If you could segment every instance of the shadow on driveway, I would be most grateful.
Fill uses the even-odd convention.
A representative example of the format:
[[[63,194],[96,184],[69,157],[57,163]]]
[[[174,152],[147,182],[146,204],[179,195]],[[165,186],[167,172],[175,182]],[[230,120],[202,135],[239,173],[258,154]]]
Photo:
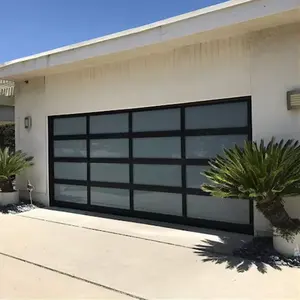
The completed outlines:
[[[178,246],[194,250],[194,253],[201,256],[203,262],[212,262],[216,264],[224,264],[227,269],[235,270],[238,272],[244,272],[249,270],[253,265],[260,273],[264,274],[267,273],[268,266],[281,271],[281,266],[280,261],[278,262],[270,260],[268,255],[261,257],[249,257],[249,255],[241,255],[235,250],[242,248],[246,245],[251,244],[252,236],[237,234],[216,230],[202,228],[171,223],[162,222],[125,216],[112,215],[95,212],[85,211],[68,208],[47,207],[43,209],[54,211],[59,211],[82,215],[98,217],[114,220],[119,220],[143,224],[187,231],[203,234],[206,234],[218,237],[218,240],[205,238],[201,240],[201,242],[193,247],[192,244],[188,246],[159,239],[136,236],[129,233],[124,235],[141,239],[153,242],[157,242],[174,246]],[[117,233],[112,231],[111,233],[123,235],[123,233]],[[108,232],[107,230],[100,229],[98,230]],[[87,227],[82,226],[87,229],[92,229]]]
[[[267,273],[267,268],[272,267],[273,269],[281,271],[281,266],[277,263],[273,261],[266,261],[266,258],[264,256],[252,258],[250,257],[244,257],[240,255],[234,255],[234,245],[231,245],[232,241],[229,237],[222,237],[220,241],[216,241],[205,239],[201,245],[196,245],[194,248],[194,253],[202,257],[202,262],[212,262],[219,265],[224,264],[226,267],[226,269],[235,270],[240,273],[247,272],[253,265],[260,273],[265,274]],[[228,249],[233,249],[232,253],[228,253]]]

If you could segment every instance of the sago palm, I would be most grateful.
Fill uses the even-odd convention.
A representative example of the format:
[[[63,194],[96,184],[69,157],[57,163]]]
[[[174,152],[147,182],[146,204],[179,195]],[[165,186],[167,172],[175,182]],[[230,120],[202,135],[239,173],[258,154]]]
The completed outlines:
[[[0,188],[2,192],[10,192],[14,190],[13,184],[13,180],[14,176],[19,175],[23,171],[29,167],[33,165],[33,157],[27,155],[21,151],[11,152],[7,147],[0,150]]]
[[[249,199],[254,200],[257,208],[269,221],[278,231],[282,236],[288,239],[300,231],[300,221],[291,218],[286,211],[284,205],[284,197],[289,196],[295,196],[300,194],[300,147],[298,141],[291,140],[276,142],[273,138],[266,146],[263,140],[258,144],[255,142],[246,141],[243,148],[236,146],[232,149],[224,150],[224,156],[220,155],[210,162],[211,169],[203,173],[210,181],[210,183],[202,185],[202,189],[216,197],[229,198]]]

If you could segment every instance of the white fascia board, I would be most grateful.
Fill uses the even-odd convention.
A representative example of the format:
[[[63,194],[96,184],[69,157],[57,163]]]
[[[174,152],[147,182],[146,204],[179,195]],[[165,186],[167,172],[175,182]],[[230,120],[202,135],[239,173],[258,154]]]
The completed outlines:
[[[224,3],[168,19],[148,25],[87,41],[31,56],[11,61],[0,65],[0,78],[11,78],[34,71],[45,70],[52,67],[73,63],[88,59],[107,55],[169,41],[196,34],[215,30],[224,27],[274,15],[295,9],[300,9],[300,0],[232,0]]]

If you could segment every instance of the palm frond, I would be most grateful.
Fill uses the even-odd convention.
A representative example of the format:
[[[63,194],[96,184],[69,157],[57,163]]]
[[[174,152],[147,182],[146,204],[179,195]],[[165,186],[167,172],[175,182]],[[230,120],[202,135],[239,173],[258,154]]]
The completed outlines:
[[[203,173],[211,181],[202,186],[203,190],[208,192],[215,196],[226,193],[226,197],[237,198],[242,193],[243,198],[251,199],[264,194],[275,194],[281,197],[294,195],[300,188],[300,147],[298,141],[290,140],[285,142],[282,140],[278,143],[273,139],[265,146],[263,140],[258,144],[255,142],[246,141],[243,148],[236,146],[234,148],[224,150],[224,157],[218,156],[210,162],[211,169]]]
[[[0,179],[5,180],[9,179],[13,176],[18,175],[26,169],[33,165],[33,157],[25,155],[27,154],[21,151],[11,152],[10,151],[7,147],[3,149],[0,149]]]
[[[300,195],[300,147],[299,142],[291,139],[286,141],[282,140],[278,142],[273,138],[266,146],[263,140],[259,143],[246,141],[243,148],[236,146],[230,149],[226,149],[223,156],[218,156],[210,162],[211,168],[203,173],[210,181],[202,185],[202,189],[214,196],[225,198],[233,198],[252,199],[256,201],[256,206],[283,235],[288,238],[290,234],[300,231],[300,221],[295,221],[289,217],[283,205],[284,197],[289,196]]]

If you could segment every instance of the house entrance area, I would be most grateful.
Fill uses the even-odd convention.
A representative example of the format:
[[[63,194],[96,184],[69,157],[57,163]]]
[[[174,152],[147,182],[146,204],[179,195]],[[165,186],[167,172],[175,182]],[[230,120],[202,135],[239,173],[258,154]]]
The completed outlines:
[[[240,98],[136,109],[71,115],[53,116],[48,117],[49,133],[49,160],[50,202],[52,206],[67,207],[157,220],[248,233],[253,233],[252,204],[247,200],[213,198],[201,190],[201,185],[206,179],[201,173],[207,169],[209,160],[218,154],[222,154],[223,149],[237,145],[242,146],[245,140],[251,139],[251,97]]]

